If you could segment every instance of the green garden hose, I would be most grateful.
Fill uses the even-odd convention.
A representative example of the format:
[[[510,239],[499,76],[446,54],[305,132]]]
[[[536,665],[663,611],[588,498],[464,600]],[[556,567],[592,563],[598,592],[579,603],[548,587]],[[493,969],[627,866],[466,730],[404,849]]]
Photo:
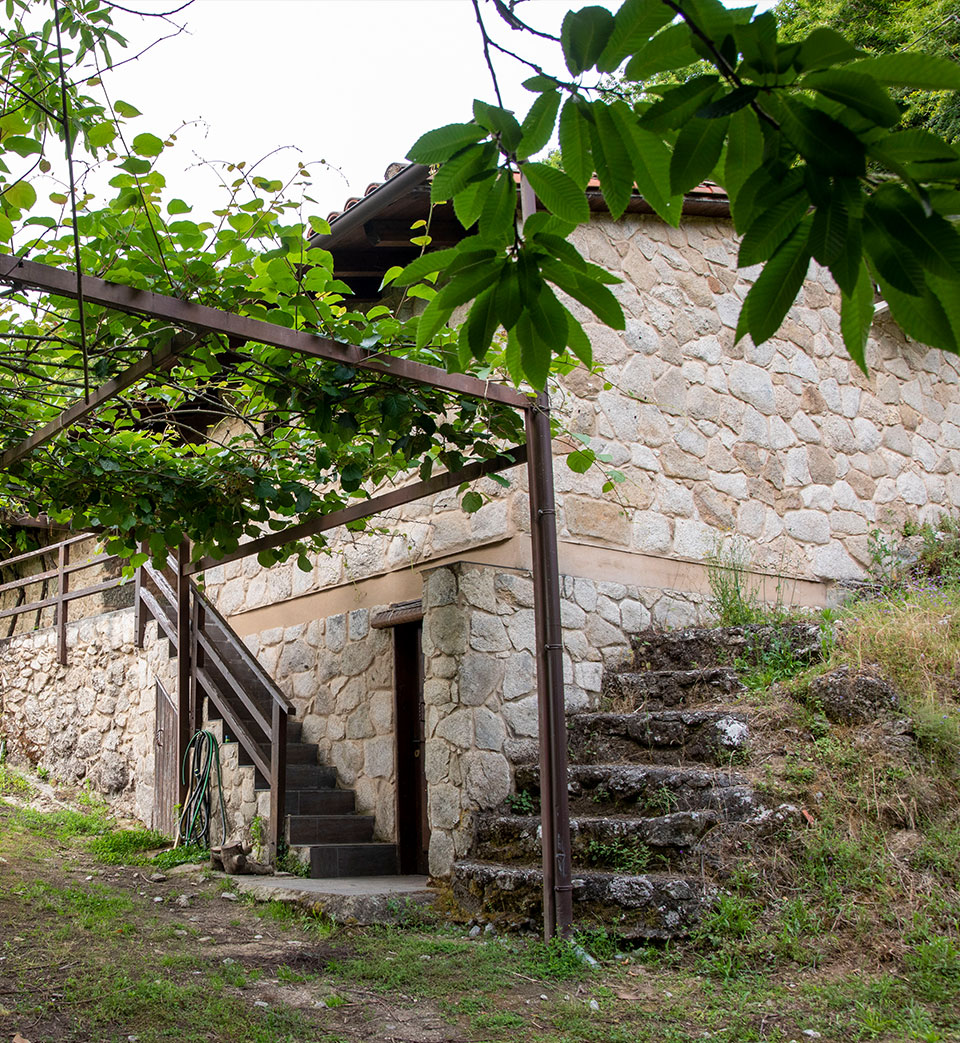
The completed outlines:
[[[221,824],[221,845],[226,843],[226,819],[223,795],[219,747],[215,736],[209,731],[197,731],[191,739],[185,752],[182,767],[182,780],[185,784],[190,779],[190,788],[178,822],[177,846],[198,845],[204,847],[210,847],[210,826],[211,820],[210,797],[210,785],[211,767],[215,765]]]

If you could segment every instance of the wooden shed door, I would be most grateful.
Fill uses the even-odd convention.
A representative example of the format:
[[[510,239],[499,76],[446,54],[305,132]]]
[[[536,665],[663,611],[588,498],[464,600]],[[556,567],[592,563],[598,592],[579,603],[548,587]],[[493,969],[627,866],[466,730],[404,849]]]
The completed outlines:
[[[155,772],[153,828],[173,838],[176,830],[175,809],[178,791],[177,736],[177,712],[174,703],[161,684],[156,682],[155,760]]]
[[[423,691],[423,660],[421,648],[422,623],[414,622],[394,626],[396,698],[397,779],[398,832],[400,872],[404,874],[427,874],[428,870],[429,829],[427,807],[427,786],[424,761],[425,749],[425,729]]]

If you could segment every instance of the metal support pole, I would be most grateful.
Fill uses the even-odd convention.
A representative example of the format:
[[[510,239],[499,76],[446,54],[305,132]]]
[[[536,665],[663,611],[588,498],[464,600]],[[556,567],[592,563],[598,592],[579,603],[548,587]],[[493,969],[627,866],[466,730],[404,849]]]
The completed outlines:
[[[69,546],[65,541],[59,545],[58,556],[58,600],[55,612],[56,612],[58,659],[61,665],[67,665],[68,658],[67,653],[66,628],[67,623],[68,603],[64,596],[68,593],[69,577],[66,568],[69,563]]]
[[[201,721],[199,703],[199,688],[197,676],[199,645],[199,634],[201,622],[201,609],[199,603],[199,599],[194,597],[191,602],[190,615],[190,638],[189,645],[190,667],[189,695],[190,711],[190,735],[194,735],[199,728]]]
[[[188,784],[184,779],[184,757],[192,735],[191,726],[191,702],[190,698],[192,665],[190,656],[191,642],[190,580],[185,570],[190,554],[188,541],[184,540],[180,545],[177,562],[177,662],[178,676],[177,709],[178,715],[177,740],[178,802],[182,807],[187,795]]]
[[[540,779],[544,890],[544,934],[547,941],[555,934],[569,936],[572,924],[571,848],[567,769],[567,743],[563,676],[559,565],[557,551],[556,521],[548,397],[541,392],[534,409],[527,413],[526,422],[537,652],[536,657],[541,758]]]

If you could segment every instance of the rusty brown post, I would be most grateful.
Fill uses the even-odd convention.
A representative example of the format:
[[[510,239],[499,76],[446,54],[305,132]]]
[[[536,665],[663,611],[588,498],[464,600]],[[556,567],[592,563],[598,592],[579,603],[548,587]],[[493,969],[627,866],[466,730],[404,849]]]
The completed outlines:
[[[65,542],[61,542],[58,549],[58,599],[55,611],[56,616],[57,634],[58,660],[61,665],[67,665],[68,659],[66,633],[68,606],[65,596],[68,590],[69,576],[66,570],[69,563],[69,545]]]
[[[199,648],[199,636],[201,621],[201,609],[198,598],[191,598],[190,616],[190,637],[189,646],[190,668],[189,693],[190,711],[190,735],[194,735],[200,726],[199,699],[199,689],[197,675]],[[191,581],[187,577],[188,587]]]
[[[560,608],[560,578],[557,549],[556,520],[548,397],[541,392],[534,408],[527,413],[526,420],[536,635],[536,659],[541,759],[540,766],[541,817],[544,884],[544,932],[547,941],[555,934],[568,937],[572,924],[571,847],[567,772],[567,750]]]
[[[275,866],[280,841],[283,836],[285,813],[285,796],[287,765],[287,726],[288,716],[284,707],[274,700],[272,705],[271,738],[270,818],[268,845],[268,858]]]
[[[177,701],[178,723],[177,758],[178,769],[178,801],[182,808],[187,795],[188,783],[184,777],[184,758],[192,735],[191,690],[191,676],[192,672],[191,651],[192,636],[190,604],[190,580],[184,569],[189,561],[189,541],[183,540],[180,545],[177,561],[177,651],[178,684]]]

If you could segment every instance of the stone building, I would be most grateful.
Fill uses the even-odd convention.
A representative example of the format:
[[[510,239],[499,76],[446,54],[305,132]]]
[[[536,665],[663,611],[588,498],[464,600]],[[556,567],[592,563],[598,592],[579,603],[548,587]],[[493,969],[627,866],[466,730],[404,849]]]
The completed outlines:
[[[839,294],[827,271],[814,266],[778,337],[760,346],[733,340],[739,309],[757,271],[736,269],[737,244],[723,193],[706,185],[687,198],[680,227],[668,227],[636,196],[622,219],[612,221],[597,190],[588,190],[594,218],[573,237],[586,258],[622,277],[615,291],[628,319],[625,333],[609,330],[572,302],[590,336],[601,374],[577,369],[558,381],[552,401],[567,430],[555,440],[566,698],[570,712],[598,706],[604,669],[629,657],[629,636],[650,625],[682,625],[710,617],[707,562],[732,552],[744,559],[762,596],[812,608],[831,604],[871,565],[871,531],[899,531],[906,521],[929,521],[960,506],[960,360],[909,342],[879,309],[867,352],[869,377],[844,352],[839,327]],[[523,470],[517,467],[506,490],[486,478],[477,486],[489,499],[475,515],[462,513],[453,492],[408,506],[383,519],[383,531],[341,535],[306,574],[291,563],[264,570],[251,558],[206,571],[204,589],[297,708],[304,742],[314,743],[386,843],[398,840],[397,807],[422,792],[424,813],[404,827],[418,832],[410,857],[442,876],[469,847],[472,811],[500,804],[512,790],[515,766],[534,756],[537,730],[528,508]],[[333,217],[324,245],[334,254],[336,273],[370,298],[387,268],[406,259],[410,225],[427,214],[429,187],[402,170]],[[134,738],[86,742],[92,752],[71,770],[92,772],[99,752],[127,750],[124,786],[132,810],[149,819],[153,782],[150,671],[167,669],[153,649],[140,660],[118,622],[111,643],[141,698],[112,718]],[[246,828],[265,804],[254,790],[252,771],[228,760],[233,822]],[[562,459],[585,440],[625,477],[613,494],[604,494],[601,468],[577,475]],[[17,701],[18,681],[7,685],[5,715],[16,717],[26,738],[44,726]],[[447,207],[432,215],[436,247],[458,234]],[[43,633],[16,639],[25,649],[44,642]],[[77,697],[76,713],[91,719]]]

